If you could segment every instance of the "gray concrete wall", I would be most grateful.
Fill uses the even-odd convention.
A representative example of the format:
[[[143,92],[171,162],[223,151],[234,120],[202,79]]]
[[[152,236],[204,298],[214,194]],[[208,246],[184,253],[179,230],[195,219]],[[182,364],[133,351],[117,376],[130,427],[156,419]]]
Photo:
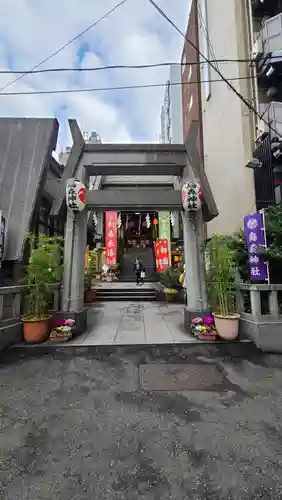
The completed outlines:
[[[6,236],[4,260],[17,260],[21,258],[22,249],[25,236],[28,231],[37,195],[40,189],[45,167],[47,167],[53,150],[56,146],[58,130],[58,122],[54,119],[28,119],[0,118],[0,207],[3,211],[7,222],[6,229]]]

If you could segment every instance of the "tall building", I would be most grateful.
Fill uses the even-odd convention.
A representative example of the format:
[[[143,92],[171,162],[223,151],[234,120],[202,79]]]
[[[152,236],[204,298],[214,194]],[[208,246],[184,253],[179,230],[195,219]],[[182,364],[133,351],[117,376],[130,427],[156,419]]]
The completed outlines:
[[[164,103],[161,109],[161,124],[160,143],[167,143],[182,144],[183,142],[182,106],[182,92],[180,83],[181,81],[181,68],[179,64],[172,64],[170,67],[170,75],[165,88]]]
[[[166,84],[164,96],[164,102],[161,109],[161,124],[160,143],[169,144],[167,143],[178,144],[183,144],[183,132],[182,109],[182,98],[181,77],[181,66],[178,64],[171,64],[169,72],[169,79]],[[179,214],[175,212],[174,217],[173,235],[175,239],[179,239],[181,235],[181,228]],[[171,177],[171,184],[177,184],[177,178]]]
[[[200,61],[199,52],[186,40],[184,44],[181,61],[182,65],[181,75],[182,89],[182,101],[183,105],[182,110],[183,132],[184,140],[186,142],[191,131],[192,124],[197,124],[198,128],[196,140],[196,147],[201,161],[203,161],[203,141],[201,115],[201,102],[200,67],[199,63]],[[199,47],[199,35],[198,12],[198,2],[193,0],[191,6],[186,34],[186,39],[190,40],[196,47]]]
[[[88,132],[84,132],[83,135],[85,142],[90,144],[101,143],[101,138],[99,134],[95,131],[93,131],[89,134]],[[64,150],[59,153],[59,162],[60,164],[65,166],[67,162],[69,155],[71,151],[71,146],[67,146]]]
[[[253,157],[249,164],[256,166],[254,173],[255,182],[256,204],[259,210],[270,204],[281,202],[282,166],[282,78],[281,70],[282,56],[282,0],[270,0],[262,2],[257,0],[251,0],[249,4],[249,18],[250,56],[254,73],[256,77],[254,87],[257,109],[262,119],[257,118],[256,129],[256,140]]]
[[[245,167],[252,156],[255,138],[255,115],[242,101],[239,97],[221,78],[218,74],[204,59],[200,57],[201,91],[201,114],[202,122],[205,170],[212,189],[219,212],[218,217],[208,224],[208,235],[217,232],[228,234],[239,230],[242,226],[243,217],[256,209],[254,178],[253,170]],[[199,47],[204,58],[215,61],[214,65],[247,101],[255,105],[252,76],[252,69],[249,64],[250,54],[248,9],[245,0],[226,0],[222,2],[213,2],[209,0],[202,0],[198,5]],[[226,60],[231,62],[220,62]]]
[[[207,225],[208,236],[215,232],[229,234],[241,228],[243,216],[256,208],[256,195],[253,170],[246,167],[252,157],[255,144],[255,115],[239,97],[206,61],[214,61],[214,65],[245,99],[252,105],[256,105],[253,83],[253,71],[250,65],[250,36],[249,9],[245,0],[226,0],[222,2],[215,2],[211,0],[193,0],[188,25],[189,39],[199,48],[198,54],[186,40],[184,49],[185,65],[183,69],[183,94],[187,96],[183,98],[184,135],[188,134],[192,122],[199,121],[197,147],[203,161],[204,168],[212,189],[219,212],[219,216]]]

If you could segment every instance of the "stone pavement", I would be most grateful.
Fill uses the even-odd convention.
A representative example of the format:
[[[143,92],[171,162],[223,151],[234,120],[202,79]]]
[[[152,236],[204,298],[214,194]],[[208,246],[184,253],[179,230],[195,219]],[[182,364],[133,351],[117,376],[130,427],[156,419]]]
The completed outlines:
[[[282,499],[282,470],[281,465],[282,357],[260,354],[252,344],[215,345],[191,344],[186,346],[138,347],[125,348],[120,346],[51,348],[44,347],[14,348],[0,354],[0,376],[1,380],[0,403],[1,432],[0,447],[0,500],[7,500],[191,500],[231,500]]]
[[[156,302],[112,302],[107,302],[97,303],[88,309],[88,323],[89,327],[86,333],[70,342],[68,345],[91,345],[142,344],[156,344],[185,343],[198,342],[193,336],[185,333],[183,325],[183,305],[173,304],[160,304]]]

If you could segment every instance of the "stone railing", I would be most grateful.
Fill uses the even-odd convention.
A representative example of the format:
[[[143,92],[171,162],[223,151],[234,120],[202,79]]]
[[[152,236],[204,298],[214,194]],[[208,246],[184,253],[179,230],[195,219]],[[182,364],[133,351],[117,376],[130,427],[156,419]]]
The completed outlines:
[[[27,288],[27,286],[10,286],[8,287],[0,287],[0,350],[1,350],[10,345],[20,342],[23,337],[23,332],[21,316],[24,312],[23,307],[23,298],[24,292]],[[51,312],[58,310],[60,303],[60,284],[55,284],[53,287],[53,303]]]
[[[260,284],[256,285],[252,284],[239,284],[236,286],[237,306],[237,310],[241,315],[240,330],[242,334],[251,340],[261,349],[268,352],[282,352],[282,284]]]

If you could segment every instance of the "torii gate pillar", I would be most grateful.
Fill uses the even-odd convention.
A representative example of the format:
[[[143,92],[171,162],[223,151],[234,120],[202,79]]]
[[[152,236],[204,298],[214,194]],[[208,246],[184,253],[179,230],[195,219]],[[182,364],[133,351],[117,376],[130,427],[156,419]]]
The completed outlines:
[[[184,248],[186,283],[187,303],[184,309],[184,323],[185,329],[189,328],[193,318],[198,316],[202,317],[207,314],[207,301],[206,294],[204,262],[202,255],[202,240],[201,236],[202,228],[202,215],[200,211],[198,212],[182,212]]]
[[[86,310],[84,306],[84,284],[85,262],[85,255],[87,239],[87,229],[88,213],[86,210],[76,213],[68,209],[67,212],[67,218],[65,228],[64,255],[63,293],[62,296],[62,313],[64,317],[68,317],[75,320],[75,334],[83,333],[86,329],[87,325],[87,319]],[[87,181],[84,169],[82,166],[77,173],[76,178],[81,181],[87,186]]]

